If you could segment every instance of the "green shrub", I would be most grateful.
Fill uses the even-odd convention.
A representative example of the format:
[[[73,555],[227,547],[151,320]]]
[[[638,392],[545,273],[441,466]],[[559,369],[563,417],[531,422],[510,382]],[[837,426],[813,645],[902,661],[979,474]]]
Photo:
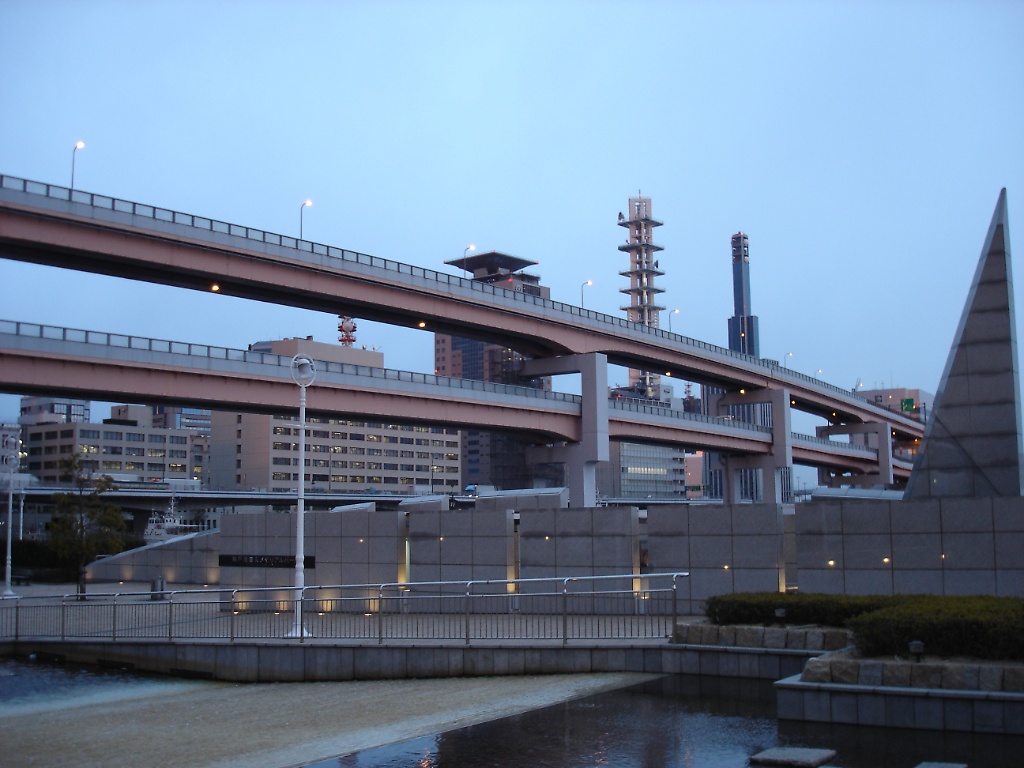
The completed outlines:
[[[894,598],[878,596],[851,596],[800,593],[736,593],[708,598],[705,603],[705,614],[714,624],[772,624],[780,621],[776,614],[777,609],[785,609],[785,624],[811,624],[824,626],[843,627],[851,617],[875,610],[891,602]]]
[[[943,657],[965,656],[983,659],[1024,660],[1024,599],[985,596],[955,597],[921,595],[906,597],[893,604],[851,619],[846,625],[854,632],[854,642],[863,656],[907,655],[909,643],[915,640],[923,641],[927,654]]]
[[[942,657],[964,656],[982,659],[1024,660],[1024,599],[983,596],[960,597],[925,595],[877,596],[852,596],[794,593],[739,593],[712,597],[706,600],[705,613],[714,624],[772,624],[780,621],[776,609],[785,609],[784,622],[788,624],[812,624],[822,626],[847,627],[853,631],[855,644],[862,656],[907,656],[909,643],[914,640],[923,641],[926,654]]]

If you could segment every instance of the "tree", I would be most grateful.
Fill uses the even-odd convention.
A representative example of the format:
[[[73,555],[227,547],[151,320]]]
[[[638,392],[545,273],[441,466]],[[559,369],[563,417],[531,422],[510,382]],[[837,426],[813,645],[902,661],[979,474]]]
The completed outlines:
[[[49,534],[51,546],[61,558],[77,567],[78,595],[82,600],[86,591],[85,568],[100,553],[113,554],[122,551],[125,522],[119,507],[103,499],[103,494],[116,488],[112,479],[105,475],[95,477],[86,469],[80,453],[60,461],[61,480],[69,484],[69,490],[52,496],[56,509],[50,525]]]

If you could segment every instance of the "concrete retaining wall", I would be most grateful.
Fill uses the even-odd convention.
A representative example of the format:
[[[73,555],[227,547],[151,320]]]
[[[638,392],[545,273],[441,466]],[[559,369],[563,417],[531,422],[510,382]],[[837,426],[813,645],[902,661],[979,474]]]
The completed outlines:
[[[1024,497],[999,497],[995,498],[951,498],[916,501],[845,500],[813,502],[796,506],[796,538],[799,589],[804,592],[857,595],[922,593],[956,595],[982,594],[1024,597]]]
[[[352,646],[301,644],[224,644],[132,642],[75,643],[20,641],[6,644],[7,654],[57,656],[66,661],[124,667],[155,672],[239,682],[287,682],[470,676],[612,672],[628,671],[673,674],[694,674],[772,680],[799,673],[808,658],[807,652],[745,648],[702,648],[674,645],[616,645],[529,646],[525,644],[485,646]]]
[[[803,682],[798,675],[776,682],[778,719],[844,724],[1005,734],[1024,734],[1024,694],[984,691]]]
[[[151,583],[154,579],[162,578],[168,582],[201,585],[215,585],[219,583],[218,557],[220,552],[220,535],[218,531],[204,531],[153,544],[94,562],[88,567],[89,581],[111,583],[126,582]]]

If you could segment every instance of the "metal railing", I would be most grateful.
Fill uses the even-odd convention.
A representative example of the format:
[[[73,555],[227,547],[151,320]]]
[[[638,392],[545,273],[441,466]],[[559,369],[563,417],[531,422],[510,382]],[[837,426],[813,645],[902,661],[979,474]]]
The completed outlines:
[[[294,587],[165,590],[17,597],[0,600],[0,640],[114,641],[137,640],[180,641],[213,640],[230,642],[279,639],[285,642],[352,642],[384,644],[411,641],[472,642],[491,641],[559,641],[663,639],[671,635],[678,616],[678,587],[686,572],[602,576],[318,586],[304,587],[299,598]]]
[[[269,246],[289,249],[289,257],[316,266],[347,269],[354,264],[385,270],[398,282],[427,281],[439,290],[449,287],[469,292],[490,294],[497,299],[530,304],[549,310],[629,332],[659,338],[689,349],[744,363],[754,370],[769,370],[772,377],[797,382],[814,389],[836,395],[859,406],[879,407],[857,393],[780,365],[778,361],[753,356],[689,337],[580,307],[483,282],[387,259],[249,227],[61,186],[0,174],[0,189],[91,207],[98,212],[108,211],[131,216],[133,225],[154,229],[167,232],[167,225],[182,226],[215,236],[235,237]]]

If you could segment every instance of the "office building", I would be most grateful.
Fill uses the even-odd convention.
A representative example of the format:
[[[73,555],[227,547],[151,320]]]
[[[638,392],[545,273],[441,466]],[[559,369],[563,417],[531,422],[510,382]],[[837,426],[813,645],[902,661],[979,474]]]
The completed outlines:
[[[307,415],[305,430],[305,457],[298,457],[298,416],[216,411],[211,414],[210,463],[211,489],[253,489],[293,493],[300,479],[300,464],[307,494],[376,492],[404,494],[453,493],[459,491],[461,442],[457,430],[435,426],[402,424]],[[300,353],[319,361],[383,368],[383,353],[347,346],[317,342],[308,337],[256,343],[250,349],[291,357]]]
[[[23,396],[20,402],[20,412],[18,423],[24,426],[29,426],[34,424],[90,422],[91,403],[87,401],[56,397]]]
[[[116,482],[159,483],[194,480],[191,440],[195,436],[187,430],[152,427],[151,410],[142,406],[119,405],[112,408],[110,417],[99,423],[78,422],[66,423],[49,423],[28,425],[22,430],[27,455],[25,468],[44,485],[57,485],[61,483],[60,461],[76,453],[81,454],[83,470],[91,473],[111,476]]]

